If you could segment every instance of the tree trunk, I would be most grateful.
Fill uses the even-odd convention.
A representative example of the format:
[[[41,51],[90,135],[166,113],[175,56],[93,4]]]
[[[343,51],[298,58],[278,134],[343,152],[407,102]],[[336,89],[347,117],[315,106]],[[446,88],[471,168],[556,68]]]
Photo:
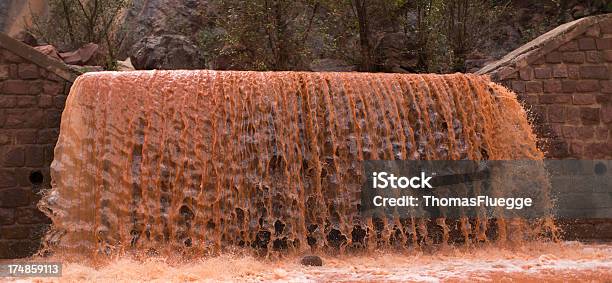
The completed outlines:
[[[352,2],[354,9],[358,22],[359,33],[360,43],[361,63],[361,67],[362,71],[373,71],[373,66],[372,60],[371,47],[369,37],[370,35],[368,23],[367,6],[367,0],[353,0]]]

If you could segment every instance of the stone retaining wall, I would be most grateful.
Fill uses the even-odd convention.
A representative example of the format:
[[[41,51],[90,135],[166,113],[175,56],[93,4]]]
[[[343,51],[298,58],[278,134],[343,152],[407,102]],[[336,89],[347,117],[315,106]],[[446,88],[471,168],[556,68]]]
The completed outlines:
[[[0,46],[0,258],[12,258],[29,256],[38,249],[42,235],[51,222],[36,206],[41,196],[41,190],[50,186],[49,166],[53,158],[53,151],[58,135],[61,114],[71,83],[58,75]]]
[[[513,56],[495,64],[492,68],[486,67],[480,72],[491,74],[492,78],[516,92],[519,98],[531,114],[536,132],[540,140],[540,147],[545,151],[548,158],[605,159],[612,159],[612,14],[583,19],[563,26],[544,35],[514,52]]]

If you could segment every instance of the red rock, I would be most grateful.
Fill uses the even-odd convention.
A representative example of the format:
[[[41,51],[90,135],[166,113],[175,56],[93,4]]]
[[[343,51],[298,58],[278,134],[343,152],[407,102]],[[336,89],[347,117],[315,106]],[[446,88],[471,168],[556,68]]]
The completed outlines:
[[[61,53],[59,54],[63,61],[68,64],[73,65],[86,65],[92,58],[98,50],[99,46],[93,43],[88,43],[82,47],[77,50],[70,52]]]
[[[54,59],[61,60],[60,56],[57,50],[54,46],[50,45],[45,45],[43,46],[38,46],[33,48],[36,49],[36,50]]]

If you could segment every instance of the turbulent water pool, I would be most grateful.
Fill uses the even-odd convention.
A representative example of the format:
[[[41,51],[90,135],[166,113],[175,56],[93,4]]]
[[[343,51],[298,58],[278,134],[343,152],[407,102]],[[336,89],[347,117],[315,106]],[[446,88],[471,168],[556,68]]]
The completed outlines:
[[[527,282],[545,281],[550,282],[609,282],[612,277],[612,244],[584,244],[576,242],[563,242],[561,243],[529,243],[514,247],[484,246],[476,248],[449,247],[434,251],[408,251],[404,253],[390,252],[371,252],[367,254],[351,255],[323,255],[324,266],[318,267],[308,267],[300,265],[300,256],[290,256],[274,259],[263,259],[245,255],[227,254],[186,261],[163,257],[146,257],[142,260],[132,256],[117,257],[100,262],[93,262],[63,258],[48,258],[44,261],[64,261],[63,276],[59,278],[40,280],[44,282],[124,282],[147,281],[159,282],[224,281],[242,282],[246,281],[283,282],[376,281],[392,282],[481,281],[510,282],[518,281]],[[34,281],[30,278],[13,281]]]

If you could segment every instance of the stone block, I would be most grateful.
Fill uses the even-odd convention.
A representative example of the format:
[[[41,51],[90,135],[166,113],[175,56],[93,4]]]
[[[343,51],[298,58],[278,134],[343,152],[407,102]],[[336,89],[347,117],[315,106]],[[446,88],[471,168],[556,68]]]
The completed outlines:
[[[586,62],[591,63],[601,63],[605,60],[603,60],[603,56],[601,51],[587,51],[585,52],[586,56]]]
[[[519,71],[519,75],[520,79],[527,81],[532,80],[534,77],[533,70],[532,68],[527,66],[528,67],[521,68]]]
[[[13,80],[7,80],[3,82],[2,91],[6,94],[39,94],[42,90],[42,86],[40,81],[35,81]]]
[[[583,157],[584,155],[584,144],[580,142],[572,142],[569,147],[569,151],[573,158],[574,157]]]
[[[595,138],[599,140],[608,140],[608,138],[610,130],[606,127],[597,127],[595,130]]]
[[[40,74],[37,65],[28,63],[23,63],[18,65],[18,72],[19,78],[24,79],[35,79],[40,77]]]
[[[586,105],[595,104],[596,102],[595,96],[594,94],[590,94],[586,93],[584,94],[574,94],[572,99],[572,103],[575,105]]]
[[[63,83],[59,82],[51,81],[45,81],[43,84],[43,91],[45,94],[54,95],[60,94],[63,93]]]
[[[565,122],[565,107],[560,105],[550,105],[548,111],[548,121],[552,123],[561,123]]]
[[[63,78],[52,72],[49,72],[47,76],[47,80],[48,79],[52,81],[59,82],[64,82],[65,80]]]
[[[513,80],[511,83],[511,87],[514,92],[519,93],[524,93],[525,91],[525,82],[523,81],[517,80]]]
[[[12,130],[5,129],[2,127],[0,127],[0,145],[7,145],[11,143],[13,143],[12,139]],[[6,111],[2,110],[1,112],[0,110],[0,117],[2,117],[1,121],[2,120],[0,124],[4,125],[4,121],[6,120],[6,115],[4,115]]]
[[[610,102],[612,102],[612,98],[610,95],[602,93],[596,93],[595,95],[597,103],[602,104],[606,104]]]
[[[603,80],[601,81],[600,82],[601,87],[601,91],[602,93],[606,93],[608,94],[612,93],[612,80]]]
[[[4,80],[9,78],[10,76],[10,70],[9,65],[0,65],[0,80]]]
[[[562,80],[561,83],[561,88],[562,92],[566,93],[570,93],[575,92],[576,88],[576,81],[572,80]]]
[[[596,45],[595,39],[591,38],[582,38],[578,40],[578,46],[580,50],[594,50],[597,48]]]
[[[596,159],[603,159],[607,157],[612,150],[612,144],[608,144],[607,142],[594,142],[586,145],[585,149],[586,151],[586,155],[591,158]]]
[[[566,108],[566,122],[572,124],[579,124],[581,120],[580,119],[580,108],[578,107],[572,107],[570,106]]]
[[[17,144],[35,144],[37,139],[36,140],[37,134],[35,129],[21,129],[19,130],[15,130],[13,131],[13,135],[14,139]]]
[[[21,95],[16,97],[16,101],[17,103],[16,107],[23,108],[33,107],[37,106],[38,102],[37,101],[37,97],[33,95]]]
[[[586,36],[590,37],[594,37],[596,38],[600,36],[601,34],[599,25],[593,25],[587,29],[585,33]]]
[[[600,22],[599,24],[601,33],[604,34],[612,34],[612,21],[608,20],[609,21]]]
[[[599,124],[600,122],[600,108],[590,107],[581,107],[580,111],[580,115],[582,123],[585,125],[592,125]]]
[[[51,128],[53,129],[44,129],[39,131],[38,136],[38,143],[43,144],[55,144],[57,141],[59,133],[58,129],[55,129]]]
[[[40,247],[40,241],[22,240],[7,240],[5,241],[0,241],[0,258],[23,258],[28,257],[35,253]]]
[[[585,60],[585,56],[584,52],[564,52],[562,56],[563,60],[563,62],[570,63],[583,63]]]
[[[601,107],[601,117],[603,122],[607,124],[612,124],[612,105],[605,105]]]
[[[57,109],[64,109],[65,105],[65,104],[67,97],[66,95],[58,95],[54,97],[54,104]]]
[[[17,146],[17,147],[8,148],[4,155],[3,161],[2,164],[4,167],[16,167],[23,166],[25,162],[25,153],[23,147],[21,147]]]
[[[568,77],[568,73],[567,66],[562,64],[556,64],[552,66],[552,77],[557,78],[566,78]]]
[[[539,56],[541,57],[539,57],[533,61],[530,65],[535,66],[537,66],[542,65],[546,63],[545,57]],[[527,64],[526,62],[525,64]]]
[[[524,103],[528,105],[534,105],[539,103],[538,100],[538,95],[533,95],[534,94],[530,95],[523,95],[519,96],[519,100],[520,100]]]
[[[551,68],[547,66],[543,66],[545,67],[538,67],[534,68],[534,74],[535,78],[540,79],[546,79],[551,78],[552,75]]]
[[[33,171],[35,171],[30,168],[25,167],[21,167],[19,168],[15,168],[15,177],[19,186],[26,188],[32,188],[32,184],[30,180],[30,175]]]
[[[578,49],[578,42],[574,40],[569,42],[568,42],[562,45],[558,48],[558,51],[577,51]]]
[[[43,111],[39,109],[7,109],[6,111],[7,119],[5,123],[5,128],[13,129],[16,128],[38,128],[41,126],[43,119]]]
[[[578,80],[576,86],[576,91],[581,92],[593,92],[597,91],[600,87],[599,86],[599,82],[596,80]]]
[[[526,92],[529,93],[541,93],[542,91],[542,83],[539,81],[530,81],[526,82]]]
[[[12,79],[19,79],[18,68],[18,64],[12,64],[10,65],[9,66],[9,78]]]
[[[546,55],[546,59],[545,59],[547,63],[558,63],[562,62],[562,56],[560,52],[550,52],[550,53]]]
[[[25,149],[25,166],[30,167],[42,167],[44,164],[44,150],[42,146],[26,146]]]
[[[53,106],[53,99],[51,95],[45,95],[43,94],[39,96],[38,106],[42,108],[48,108],[52,106]]]
[[[12,208],[25,206],[29,204],[31,195],[30,191],[18,188],[14,188],[10,189],[0,190],[0,207],[8,208]]]
[[[562,86],[561,81],[557,80],[547,80],[543,82],[543,91],[546,93],[557,93],[562,91]]]
[[[549,144],[548,149],[548,154],[550,157],[557,158],[564,158],[568,157],[569,153],[569,148],[567,142],[563,140],[559,139],[552,139]]]
[[[602,50],[612,50],[612,38],[599,38],[597,39],[596,40],[596,45],[597,49]]]
[[[54,156],[54,145],[45,145],[44,150],[45,160],[45,164],[46,164],[50,165],[53,160]]]
[[[1,94],[0,95],[0,108],[11,108],[16,107],[16,96]]]
[[[30,225],[15,225],[11,226],[4,226],[0,227],[0,238],[5,239],[30,239],[30,236],[35,233],[36,226]]]
[[[26,60],[19,56],[7,50],[3,50],[2,55],[7,62],[15,63],[19,63],[27,61]]]
[[[33,224],[46,223],[50,223],[50,219],[46,215],[36,208],[30,207],[26,207],[24,208],[20,208],[16,209],[15,215],[17,223],[24,224]]]
[[[604,50],[606,51],[601,51],[602,57],[605,61],[610,62],[612,62],[612,50]]]
[[[576,132],[577,130],[577,138],[583,141],[592,139],[595,135],[595,128],[592,126],[583,126],[581,127],[577,127]]]
[[[49,110],[45,110],[45,115],[44,113],[45,119],[45,126],[48,128],[59,128],[61,120],[61,112],[57,110],[53,109],[47,109]]]
[[[0,188],[15,187],[17,184],[14,174],[14,171],[11,169],[0,169]]]
[[[609,77],[608,70],[606,66],[598,65],[593,65],[589,66],[580,66],[580,70],[581,78],[586,79],[608,79]]]
[[[567,65],[568,74],[568,78],[575,79],[579,79],[580,77],[580,75],[579,66],[575,65],[569,65],[568,67]]]
[[[0,208],[0,225],[8,225],[13,224],[15,220],[14,217],[14,209]]]
[[[579,127],[568,125],[563,125],[562,128],[562,134],[564,138],[569,139],[573,139],[577,138],[578,134],[577,133],[577,128]]]

